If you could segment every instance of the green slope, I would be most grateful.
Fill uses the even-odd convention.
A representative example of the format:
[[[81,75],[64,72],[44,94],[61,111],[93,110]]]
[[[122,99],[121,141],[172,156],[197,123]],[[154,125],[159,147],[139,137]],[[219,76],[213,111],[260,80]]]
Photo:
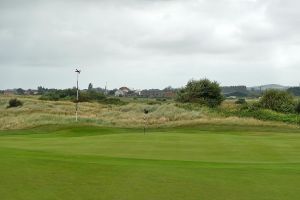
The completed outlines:
[[[50,126],[27,130],[0,131],[0,197],[5,200],[64,199],[68,200],[87,199],[114,199],[118,200],[127,199],[171,200],[182,199],[231,199],[298,199],[300,195],[300,135],[298,130],[292,129],[277,129],[257,127],[206,126],[201,127],[168,129],[157,129],[149,130],[144,136],[142,130],[134,129],[118,129],[78,126],[74,127],[62,127]]]

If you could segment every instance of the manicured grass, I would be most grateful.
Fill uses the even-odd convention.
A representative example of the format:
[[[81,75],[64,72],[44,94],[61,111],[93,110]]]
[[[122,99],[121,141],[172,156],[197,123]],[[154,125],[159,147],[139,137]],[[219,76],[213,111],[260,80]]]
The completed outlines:
[[[80,199],[127,200],[160,200],[195,199],[224,200],[295,199],[300,199],[300,133],[297,129],[273,128],[238,126],[220,126],[202,125],[201,127],[160,129],[151,129],[144,135],[142,130],[136,129],[125,129],[78,126],[48,126],[25,130],[0,131],[0,198],[6,200],[36,200],[52,199],[75,200]]]

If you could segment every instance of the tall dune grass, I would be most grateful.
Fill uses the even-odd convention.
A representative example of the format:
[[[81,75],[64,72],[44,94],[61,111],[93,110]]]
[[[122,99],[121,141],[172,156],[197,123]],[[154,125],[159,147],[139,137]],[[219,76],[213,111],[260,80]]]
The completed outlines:
[[[263,126],[292,126],[277,122],[269,122],[261,121],[251,118],[242,118],[231,116],[222,115],[221,112],[203,107],[199,107],[190,109],[176,105],[175,103],[170,102],[150,105],[145,102],[137,102],[133,101],[128,104],[120,106],[116,105],[109,105],[97,103],[80,103],[79,108],[79,123],[83,123],[104,126],[133,127],[144,127],[144,108],[150,111],[147,117],[147,126],[152,127],[178,126],[204,124],[222,124]],[[68,101],[43,101],[31,96],[27,97],[21,96],[0,96],[0,129],[18,129],[50,124],[67,124],[75,122],[75,103]],[[18,98],[25,104],[21,107],[13,108],[6,108],[8,102],[10,98]],[[233,104],[229,102],[222,105],[221,109],[235,109]]]

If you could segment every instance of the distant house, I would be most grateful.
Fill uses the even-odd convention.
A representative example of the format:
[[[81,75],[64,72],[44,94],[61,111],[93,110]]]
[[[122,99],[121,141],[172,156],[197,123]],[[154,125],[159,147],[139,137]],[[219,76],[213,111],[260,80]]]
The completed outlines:
[[[118,89],[125,93],[127,93],[131,91],[128,87],[122,87]]]
[[[141,94],[141,90],[134,90],[134,95],[136,96],[140,96]]]
[[[127,87],[122,87],[120,88],[115,92],[115,96],[129,96],[127,95],[133,93],[133,91],[132,91]]]
[[[9,96],[10,95],[14,95],[15,94],[15,90],[7,90],[3,91],[3,94]]]
[[[120,90],[115,91],[115,95],[116,97],[120,97],[125,96],[125,94],[122,90],[118,89]]]

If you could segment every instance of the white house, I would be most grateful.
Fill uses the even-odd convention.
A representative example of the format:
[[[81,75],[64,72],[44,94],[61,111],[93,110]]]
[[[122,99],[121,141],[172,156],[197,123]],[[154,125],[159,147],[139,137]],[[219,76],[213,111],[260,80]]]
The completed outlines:
[[[125,94],[122,90],[118,90],[115,92],[115,96],[118,97],[124,96]]]

